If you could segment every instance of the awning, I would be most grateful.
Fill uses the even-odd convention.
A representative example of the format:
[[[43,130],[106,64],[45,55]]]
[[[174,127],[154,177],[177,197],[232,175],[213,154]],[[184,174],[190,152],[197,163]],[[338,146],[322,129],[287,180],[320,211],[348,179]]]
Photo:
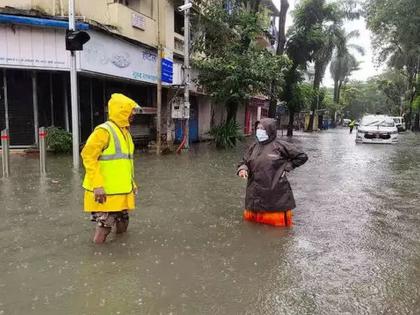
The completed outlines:
[[[25,16],[13,15],[4,14],[0,14],[0,23],[7,24],[14,24],[25,25],[45,27],[68,29],[69,25],[68,21],[42,18],[38,18]],[[88,30],[90,25],[86,23],[76,22],[76,29],[81,30]]]

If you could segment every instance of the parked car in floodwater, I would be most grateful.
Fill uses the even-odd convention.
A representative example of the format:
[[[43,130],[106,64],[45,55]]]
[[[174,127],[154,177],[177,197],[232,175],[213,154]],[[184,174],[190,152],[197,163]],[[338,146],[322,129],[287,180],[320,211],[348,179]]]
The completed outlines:
[[[393,118],[388,116],[382,115],[365,115],[362,119],[358,128],[356,136],[356,143],[371,143],[392,144],[398,142],[398,131],[397,127]]]

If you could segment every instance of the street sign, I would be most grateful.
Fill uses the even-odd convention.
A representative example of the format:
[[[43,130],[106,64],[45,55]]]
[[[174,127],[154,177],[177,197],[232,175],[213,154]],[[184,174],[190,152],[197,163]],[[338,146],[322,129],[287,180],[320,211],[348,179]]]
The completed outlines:
[[[162,81],[163,83],[172,84],[173,82],[173,54],[170,50],[165,48],[163,51],[162,61],[161,67],[162,71],[161,75]]]

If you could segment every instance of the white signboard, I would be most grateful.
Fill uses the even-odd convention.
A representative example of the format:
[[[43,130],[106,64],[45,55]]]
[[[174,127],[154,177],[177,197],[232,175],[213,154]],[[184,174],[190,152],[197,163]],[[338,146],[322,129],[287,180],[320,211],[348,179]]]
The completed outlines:
[[[12,28],[7,25],[0,25],[0,65],[7,67],[17,67],[39,69],[69,70],[69,55],[65,48],[65,31],[51,28],[42,28],[22,26],[15,26]]]
[[[144,30],[145,30],[146,21],[145,17],[141,15],[134,12],[132,14],[132,26],[139,29]]]
[[[84,50],[80,53],[80,67],[82,71],[89,71],[108,75],[153,83],[157,83],[157,54],[152,51],[129,43],[111,36],[107,36],[95,31],[88,31],[91,38],[84,46]]]

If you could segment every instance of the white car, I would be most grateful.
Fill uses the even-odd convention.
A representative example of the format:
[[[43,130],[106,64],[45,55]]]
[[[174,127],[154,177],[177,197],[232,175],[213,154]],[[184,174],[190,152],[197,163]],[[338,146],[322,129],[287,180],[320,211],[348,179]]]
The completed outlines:
[[[391,117],[383,115],[368,115],[363,117],[358,128],[356,138],[356,143],[371,143],[392,144],[398,142],[398,130],[396,125],[394,121]]]

